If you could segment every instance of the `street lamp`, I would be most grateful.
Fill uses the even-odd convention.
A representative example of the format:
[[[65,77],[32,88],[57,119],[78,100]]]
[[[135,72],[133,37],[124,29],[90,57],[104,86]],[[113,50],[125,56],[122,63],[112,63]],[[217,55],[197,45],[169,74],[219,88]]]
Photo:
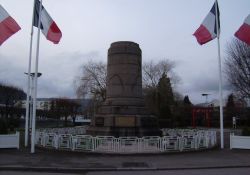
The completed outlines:
[[[208,96],[212,94],[203,93],[202,95],[201,93],[201,95],[206,97],[206,101],[205,101],[207,104],[208,100]]]
[[[30,73],[30,76],[33,78],[35,75],[35,73]],[[43,74],[39,72],[38,72],[37,75],[37,77],[39,77]],[[28,75],[29,74],[25,72],[24,74]]]

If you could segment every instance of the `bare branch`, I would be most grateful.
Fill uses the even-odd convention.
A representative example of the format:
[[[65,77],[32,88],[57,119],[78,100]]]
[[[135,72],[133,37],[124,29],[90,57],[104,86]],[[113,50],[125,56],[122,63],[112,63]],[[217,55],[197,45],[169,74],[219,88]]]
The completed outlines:
[[[250,98],[250,47],[246,44],[237,39],[233,39],[231,43],[227,45],[227,51],[226,49],[227,54],[225,70],[227,75],[228,80],[232,85],[234,89],[234,91],[238,94],[240,94],[241,98]]]
[[[88,61],[88,63],[83,65],[82,68],[82,72],[79,78],[78,76],[75,81],[76,87],[76,93],[78,97],[82,97],[91,96],[102,101],[104,101],[106,97],[106,77],[107,75],[106,64],[102,62],[98,62]]]
[[[180,79],[179,78],[173,71],[174,67],[175,67],[175,63],[169,60],[165,59],[164,60],[160,60],[159,62],[150,61],[143,64],[143,69],[142,67],[143,73],[143,86],[146,87],[156,87],[159,81],[163,74],[168,75],[168,78],[169,76],[171,82],[174,85],[178,83]]]

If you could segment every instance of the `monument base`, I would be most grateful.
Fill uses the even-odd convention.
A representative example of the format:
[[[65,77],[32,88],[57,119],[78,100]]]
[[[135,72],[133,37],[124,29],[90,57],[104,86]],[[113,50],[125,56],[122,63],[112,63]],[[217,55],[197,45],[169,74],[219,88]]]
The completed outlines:
[[[87,130],[87,134],[94,136],[100,135],[101,136],[111,136],[120,137],[135,136],[139,137],[148,136],[161,136],[161,131],[158,127],[158,125],[157,120],[155,116],[141,115],[125,115],[127,116],[121,115],[96,115],[92,122],[91,127]]]
[[[159,129],[155,128],[156,129],[144,128],[138,128],[140,127],[134,128],[130,128],[106,127],[91,127],[91,128],[87,130],[87,134],[93,136],[106,136],[123,137],[135,137],[152,136],[161,136],[161,132]]]
[[[141,49],[137,43],[126,41],[122,41],[118,42],[112,43],[108,51],[107,74],[106,95],[106,99],[98,109],[95,115],[91,120],[91,125],[87,133],[94,136],[98,135],[119,137],[126,136],[135,136],[139,137],[148,136],[160,136],[161,132],[158,126],[158,122],[156,117],[152,115],[146,109],[142,91],[142,68]]]

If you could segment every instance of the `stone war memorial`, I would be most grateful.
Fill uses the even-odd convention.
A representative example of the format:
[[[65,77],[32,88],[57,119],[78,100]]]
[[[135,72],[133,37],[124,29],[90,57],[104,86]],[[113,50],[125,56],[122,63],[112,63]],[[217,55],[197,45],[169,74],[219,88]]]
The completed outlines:
[[[179,129],[159,128],[157,117],[153,115],[146,109],[142,93],[142,53],[138,44],[133,42],[125,41],[121,41],[112,43],[108,51],[107,74],[106,100],[99,106],[91,121],[91,125],[87,126],[68,128],[41,128],[36,130],[36,146],[46,148],[51,148],[61,150],[66,150],[86,152],[105,153],[120,153],[124,154],[145,153],[178,152],[214,148],[217,144],[216,131],[208,130]]]
[[[145,136],[159,136],[161,133],[158,127],[158,123],[157,118],[149,113],[145,107],[142,95],[142,52],[138,44],[134,42],[124,41],[112,43],[108,51],[107,74],[107,79],[106,100],[97,111],[92,120],[91,125],[87,132],[89,134],[94,136],[97,135],[111,135],[116,137],[127,136],[136,136],[140,137]]]

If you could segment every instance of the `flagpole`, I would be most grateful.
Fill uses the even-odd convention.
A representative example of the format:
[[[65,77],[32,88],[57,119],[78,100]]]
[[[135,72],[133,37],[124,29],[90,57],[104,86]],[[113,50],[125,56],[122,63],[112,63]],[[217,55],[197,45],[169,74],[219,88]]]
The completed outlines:
[[[30,43],[29,58],[28,69],[28,73],[27,90],[26,105],[26,109],[25,126],[25,147],[29,146],[28,145],[29,131],[29,129],[28,131],[29,127],[29,118],[31,118],[30,111],[30,96],[31,92],[30,88],[31,68],[32,53],[33,37],[33,28],[34,12],[35,0],[34,0],[33,11],[32,21],[31,28],[31,34]]]
[[[218,4],[217,0],[216,1],[215,5],[216,15],[216,22],[217,38],[218,54],[218,58],[219,74],[219,88],[220,104],[220,135],[221,145],[221,149],[224,149],[224,137],[223,120],[223,103],[222,86],[222,77],[221,62],[220,45],[220,36],[219,25],[218,8]]]
[[[41,14],[42,4],[42,0],[40,0],[39,14],[38,23],[38,30],[37,41],[36,56],[35,71],[34,82],[34,86],[33,103],[33,115],[32,124],[31,141],[31,153],[35,153],[35,138],[36,122],[36,110],[37,94],[37,85],[38,69],[39,52],[40,36],[41,20]]]

